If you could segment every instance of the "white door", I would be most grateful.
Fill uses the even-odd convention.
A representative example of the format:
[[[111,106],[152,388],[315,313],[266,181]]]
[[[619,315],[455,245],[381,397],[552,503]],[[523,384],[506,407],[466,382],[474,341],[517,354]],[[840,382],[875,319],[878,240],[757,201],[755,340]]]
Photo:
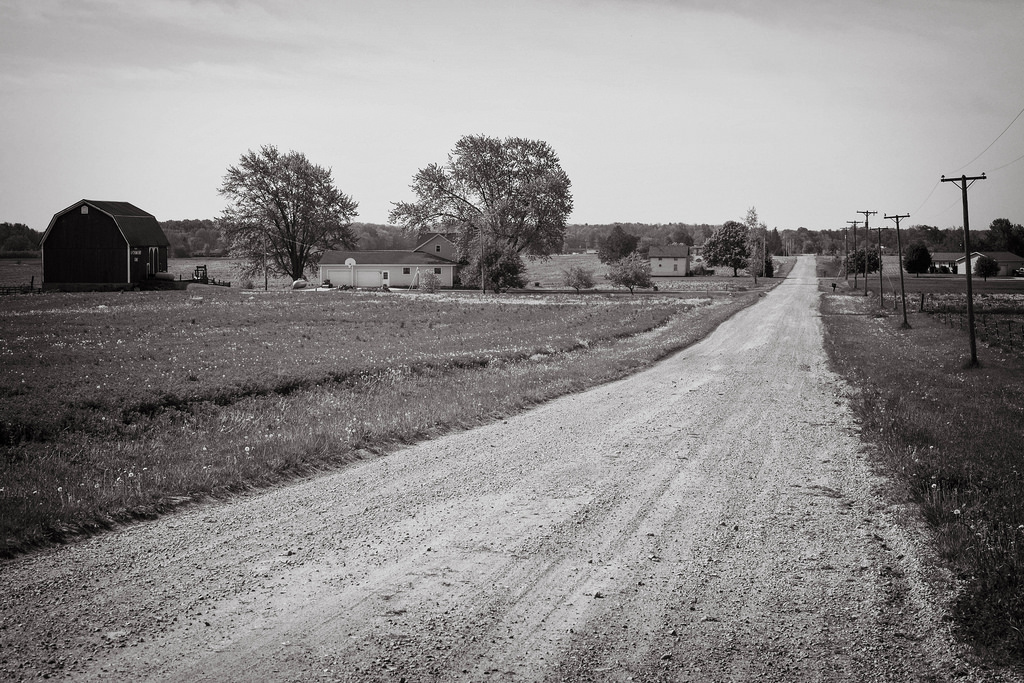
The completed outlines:
[[[356,287],[380,287],[382,283],[382,275],[380,271],[368,270],[355,270]]]

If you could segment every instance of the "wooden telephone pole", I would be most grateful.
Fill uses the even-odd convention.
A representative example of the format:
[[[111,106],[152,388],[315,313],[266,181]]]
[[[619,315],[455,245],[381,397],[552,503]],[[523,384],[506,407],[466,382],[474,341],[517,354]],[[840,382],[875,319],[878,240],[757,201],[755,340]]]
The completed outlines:
[[[941,175],[941,182],[953,182],[962,192],[965,263],[967,290],[967,306],[969,335],[971,356],[970,367],[978,366],[974,318],[971,261],[971,251],[969,233],[968,189],[976,180],[983,180],[987,178],[983,172],[981,176],[971,177],[964,175],[958,178],[947,178]]]
[[[853,253],[856,254],[856,228],[860,221],[847,221],[847,223],[852,225],[853,235],[852,234],[853,246]],[[857,283],[858,273],[856,268],[854,268],[855,281],[854,286],[854,290],[856,290],[858,286]],[[848,269],[848,258],[846,266]],[[847,273],[847,281],[848,279],[848,271]]]
[[[870,235],[869,224],[869,216],[877,214],[877,211],[857,211],[857,213],[861,213],[865,215],[865,232],[864,249],[865,253],[864,274],[864,296],[868,296],[868,239]]]
[[[901,215],[884,215],[885,219],[895,220],[896,226],[896,230],[898,253],[898,266],[900,277],[900,282],[903,311],[903,321],[901,327],[908,330],[910,326],[907,319],[905,290],[903,270],[902,257],[901,241],[899,229],[900,219],[909,217],[909,214]]]

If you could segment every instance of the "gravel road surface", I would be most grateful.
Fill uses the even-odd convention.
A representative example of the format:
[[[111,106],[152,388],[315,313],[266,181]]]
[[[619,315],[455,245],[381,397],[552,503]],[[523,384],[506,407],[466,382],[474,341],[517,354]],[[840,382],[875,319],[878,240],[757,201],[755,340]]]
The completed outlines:
[[[894,681],[1005,680],[992,671],[977,671],[960,657],[944,620],[945,577],[926,575],[912,515],[883,501],[844,399],[845,387],[825,366],[813,257],[801,257],[790,277],[758,303],[721,326],[710,338],[641,374],[558,400],[499,423],[421,444],[332,474],[224,504],[213,504],[0,564],[5,593],[0,604],[0,675],[10,678],[47,676],[77,680],[176,681]]]

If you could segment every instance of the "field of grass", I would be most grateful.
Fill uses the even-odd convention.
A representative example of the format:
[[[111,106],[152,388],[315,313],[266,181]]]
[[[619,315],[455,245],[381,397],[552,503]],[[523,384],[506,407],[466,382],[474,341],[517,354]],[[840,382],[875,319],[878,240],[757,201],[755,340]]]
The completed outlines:
[[[700,339],[736,310],[757,300],[756,292],[708,298],[533,296],[290,291],[246,292],[209,286],[182,291],[13,296],[1,298],[0,377],[0,555],[171,509],[188,501],[261,487],[455,429],[467,428],[518,411],[535,403],[626,375]]]
[[[920,294],[945,294],[966,291],[966,279],[964,275],[914,275],[904,272],[904,287],[909,297],[913,295],[915,302]],[[1024,278],[1019,277],[1013,278],[1008,277],[990,278],[987,281],[975,276],[972,279],[972,288],[976,294],[1024,294]],[[895,255],[887,255],[883,257],[882,278],[882,289],[889,296],[900,291],[899,260]],[[818,257],[818,276],[827,277],[841,285],[853,289],[855,277],[851,274],[848,279],[843,277],[840,263],[824,257]],[[877,272],[868,274],[868,291],[878,297],[879,277]],[[864,286],[863,277],[859,276],[857,280],[858,289],[863,292]]]
[[[969,351],[966,332],[944,325],[936,315],[909,309],[910,330],[901,330],[902,315],[879,307],[877,298],[832,293],[829,280],[821,281],[826,294],[822,303],[827,349],[834,366],[853,387],[853,406],[861,421],[863,437],[872,443],[877,466],[891,478],[894,497],[915,503],[929,527],[936,554],[953,569],[962,586],[953,611],[959,635],[990,660],[1024,667],[1024,404],[1024,360],[1021,356],[979,343],[980,368],[968,369]],[[1017,297],[1017,304],[1024,314],[1024,297]]]

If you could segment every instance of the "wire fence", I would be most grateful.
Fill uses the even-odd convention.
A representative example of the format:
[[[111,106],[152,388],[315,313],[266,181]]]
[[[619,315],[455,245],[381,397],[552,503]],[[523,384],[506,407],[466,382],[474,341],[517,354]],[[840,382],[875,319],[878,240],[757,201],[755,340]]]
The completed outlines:
[[[1024,303],[1015,305],[1001,305],[990,310],[975,310],[975,329],[978,340],[990,346],[1024,354]],[[919,310],[929,314],[949,327],[967,332],[969,325],[965,301],[963,305],[946,301],[937,302],[920,294],[919,299]]]

